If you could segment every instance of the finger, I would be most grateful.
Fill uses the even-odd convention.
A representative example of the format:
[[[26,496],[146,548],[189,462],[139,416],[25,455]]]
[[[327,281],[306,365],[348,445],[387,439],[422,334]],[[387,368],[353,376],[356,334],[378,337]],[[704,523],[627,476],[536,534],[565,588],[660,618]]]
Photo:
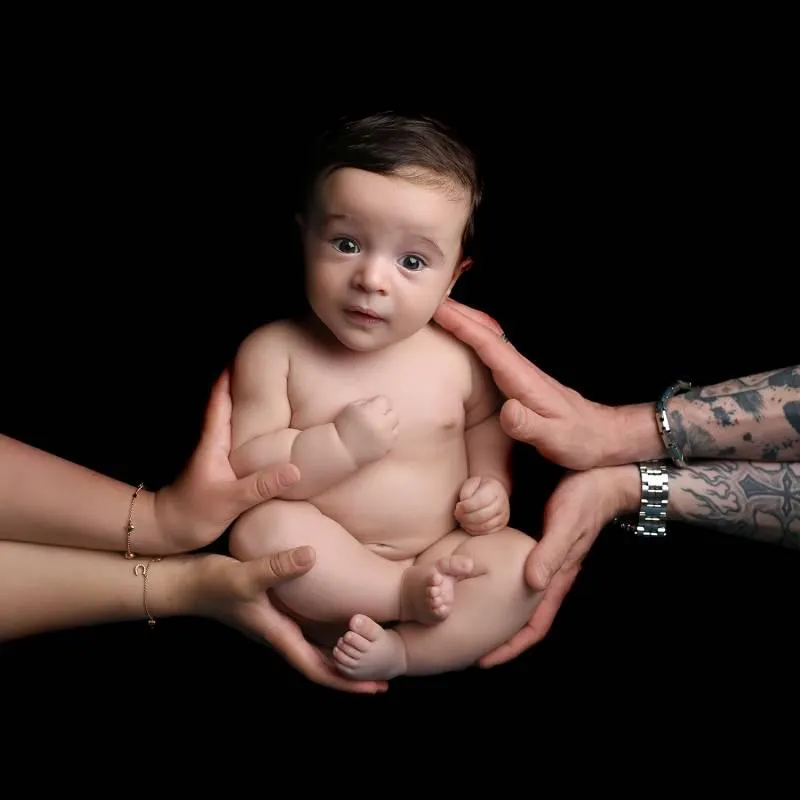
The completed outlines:
[[[574,531],[570,531],[569,538],[573,543],[562,557],[561,551],[562,543],[552,545],[557,548],[556,555],[551,559],[546,553],[542,558],[541,565],[537,567],[534,557],[535,552],[544,542],[544,537],[528,558],[526,566],[526,576],[530,585],[535,589],[538,587],[531,585],[531,579],[536,580],[532,573],[538,571],[539,579],[549,576],[548,586],[561,574],[572,571],[582,563],[598,536],[602,527],[595,529],[594,525],[587,528],[578,526],[577,521],[574,526]],[[566,541],[567,537],[562,534],[562,538]],[[554,569],[553,564],[559,564]]]
[[[511,398],[504,403],[500,413],[500,421],[503,431],[509,436],[519,441],[536,446],[536,443],[546,436],[546,425],[548,421],[525,406],[519,400]]]
[[[309,571],[315,563],[316,552],[309,545],[290,550],[284,550],[250,562],[246,564],[248,571],[252,572],[258,591],[266,591],[278,584],[295,578]]]
[[[541,402],[545,407],[553,401],[553,389],[560,394],[564,390],[560,384],[521,354],[511,343],[502,340],[495,329],[482,324],[444,303],[437,312],[434,318],[444,328],[473,349],[482,362],[491,370],[497,386],[506,397],[524,396],[532,402]]]
[[[350,693],[365,693],[372,694],[387,690],[388,684],[382,681],[355,681],[338,674],[334,667],[326,663],[319,651],[305,640],[299,627],[283,615],[278,622],[271,627],[269,639],[271,643],[292,666],[313,682]]]
[[[459,500],[463,502],[468,500],[477,490],[481,483],[481,479],[480,476],[474,476],[467,479],[462,486],[459,493]]]
[[[486,506],[472,510],[462,506],[464,505],[459,503],[456,508],[456,517],[465,523],[469,522],[470,526],[478,526],[498,516],[498,504],[492,503]]]
[[[201,442],[224,448],[226,452],[230,449],[230,425],[232,405],[230,395],[230,384],[229,373],[226,368],[219,376],[212,388],[204,417],[204,421],[201,436]]]
[[[231,490],[236,508],[236,516],[241,513],[264,501],[275,498],[288,488],[295,484],[300,478],[300,471],[295,465],[286,463],[242,478],[232,484]]]
[[[468,530],[472,534],[480,534],[499,529],[507,524],[507,519],[501,512],[486,521],[478,524],[473,524],[471,521],[462,523],[462,527]]]
[[[435,321],[462,341],[472,347],[491,370],[501,372],[508,379],[516,372],[525,371],[521,377],[526,382],[528,391],[532,391],[536,387],[531,386],[532,379],[538,378],[551,388],[563,391],[563,385],[516,350],[512,343],[501,340],[502,328],[492,317],[455,301],[449,300],[440,306],[434,316]]]
[[[582,537],[584,529],[579,523],[577,513],[568,505],[563,505],[551,515],[545,515],[545,524],[542,538],[528,556],[525,569],[527,583],[536,592],[547,588],[551,579],[564,565],[571,551]]]
[[[492,320],[492,325],[475,319],[460,311],[452,305],[442,304],[433,317],[437,323],[480,353],[482,348],[493,349],[497,355],[512,352],[512,348],[500,338],[502,330],[498,324]]]
[[[447,297],[445,302],[445,306],[488,328],[498,336],[502,334],[503,330],[499,323],[490,315],[482,311]]]
[[[573,586],[581,567],[581,562],[558,571],[553,577],[541,601],[535,610],[528,627],[535,635],[534,644],[540,641],[547,635],[558,612],[566,596]]]
[[[496,488],[489,486],[483,486],[470,497],[462,501],[463,505],[471,511],[476,511],[491,507],[498,508],[500,504],[500,500]]]
[[[478,663],[481,668],[489,668],[503,664],[515,658],[534,644],[536,640],[533,631],[526,625],[522,630],[517,633],[512,639],[481,658]]]

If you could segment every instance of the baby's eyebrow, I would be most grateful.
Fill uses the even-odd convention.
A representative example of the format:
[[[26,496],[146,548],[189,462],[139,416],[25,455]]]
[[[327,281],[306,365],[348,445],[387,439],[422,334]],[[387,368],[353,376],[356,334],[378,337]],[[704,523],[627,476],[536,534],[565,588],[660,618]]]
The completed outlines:
[[[354,223],[358,221],[351,215],[340,213],[329,212],[324,215],[321,220],[321,225],[324,227],[336,222],[345,222]]]
[[[426,244],[436,252],[444,260],[445,256],[439,245],[433,240],[425,235],[413,233],[409,235],[410,239],[416,240]]]
[[[349,214],[338,212],[328,212],[322,217],[321,226],[324,228],[333,223],[341,222],[358,223],[357,218]],[[423,234],[412,231],[408,231],[406,234],[409,240],[415,240],[424,243],[437,253],[442,259],[446,258],[442,249],[436,241]]]

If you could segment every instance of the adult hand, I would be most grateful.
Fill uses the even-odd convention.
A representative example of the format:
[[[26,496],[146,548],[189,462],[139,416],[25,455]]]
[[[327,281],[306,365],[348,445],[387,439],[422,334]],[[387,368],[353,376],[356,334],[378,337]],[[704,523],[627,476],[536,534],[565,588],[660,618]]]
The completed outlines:
[[[155,497],[156,516],[165,541],[165,553],[190,551],[204,547],[213,541],[242,513],[259,503],[276,497],[299,480],[299,470],[292,464],[281,465],[240,478],[236,476],[229,460],[231,449],[231,419],[232,403],[229,390],[229,375],[226,369],[213,387],[207,408],[200,441],[186,467],[174,483],[157,491]]]
[[[536,366],[521,354],[504,338],[501,326],[489,315],[447,298],[433,317],[436,322],[472,348],[492,373],[495,383],[507,399],[501,411],[500,419],[503,430],[512,438],[532,445],[546,458],[564,467],[575,470],[588,469],[603,463],[608,452],[613,450],[618,426],[616,409],[590,401],[574,390],[564,386]]]
[[[197,614],[223,623],[259,641],[269,643],[294,667],[313,682],[341,691],[357,693],[373,693],[385,691],[389,685],[383,681],[357,681],[346,678],[338,671],[320,650],[305,639],[299,626],[289,617],[277,610],[269,600],[268,590],[308,572],[315,562],[315,553],[311,547],[301,547],[294,550],[280,552],[248,562],[241,562],[227,556],[212,554],[189,558],[197,558],[194,580],[191,582]]]
[[[479,662],[481,667],[491,667],[509,661],[543,639],[548,632],[561,605],[577,577],[583,561],[600,532],[614,517],[636,509],[639,504],[639,474],[636,466],[599,468],[566,474],[553,493],[544,508],[542,537],[531,553],[526,564],[526,580],[532,589],[546,592],[527,625],[508,642],[488,654]]]

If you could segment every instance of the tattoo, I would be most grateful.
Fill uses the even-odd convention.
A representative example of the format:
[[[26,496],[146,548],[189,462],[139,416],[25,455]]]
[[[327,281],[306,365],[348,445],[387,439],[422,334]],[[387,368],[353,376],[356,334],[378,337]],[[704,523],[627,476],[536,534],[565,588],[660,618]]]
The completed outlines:
[[[790,401],[785,404],[784,409],[784,413],[787,420],[796,432],[800,433],[800,401]]]
[[[769,385],[777,387],[781,386],[785,387],[800,388],[800,370],[796,367],[788,367],[772,373],[766,373]]]
[[[696,388],[671,399],[668,413],[676,441],[687,458],[738,459],[757,461],[787,461],[800,460],[800,364],[773,371],[727,381],[713,386]]]
[[[718,461],[699,465],[693,464],[683,469],[669,468],[670,482],[669,517],[675,519],[762,541],[775,543],[791,549],[800,550],[800,463],[764,463],[741,461]]]

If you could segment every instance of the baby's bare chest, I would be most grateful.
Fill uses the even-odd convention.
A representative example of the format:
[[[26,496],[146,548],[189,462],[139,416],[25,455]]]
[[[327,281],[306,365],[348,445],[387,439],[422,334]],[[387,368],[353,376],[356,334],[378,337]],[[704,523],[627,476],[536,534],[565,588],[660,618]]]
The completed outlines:
[[[345,407],[353,402],[379,396],[387,397],[400,423],[401,437],[425,435],[443,431],[462,431],[464,423],[464,404],[468,389],[463,371],[443,361],[435,361],[423,364],[405,363],[388,363],[384,365],[332,364],[316,358],[307,358],[292,365],[289,377],[289,396],[292,409],[292,427],[302,430],[312,426],[332,422]]]

